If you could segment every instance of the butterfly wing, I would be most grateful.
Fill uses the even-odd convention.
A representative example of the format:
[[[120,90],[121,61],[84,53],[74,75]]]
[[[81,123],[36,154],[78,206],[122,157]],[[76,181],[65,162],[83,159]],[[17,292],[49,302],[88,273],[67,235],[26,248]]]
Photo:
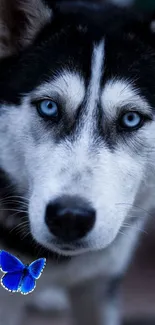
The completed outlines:
[[[0,253],[0,267],[2,272],[11,272],[22,271],[24,268],[25,267],[23,263],[17,258],[11,254],[7,252],[2,250]]]
[[[20,284],[22,277],[22,271],[16,271],[18,272],[8,273],[6,274],[2,277],[1,281],[1,285],[7,290],[11,292],[17,292],[19,289]]]
[[[34,279],[39,279],[39,278],[41,275],[46,264],[46,260],[45,258],[41,258],[33,262],[29,265],[29,268],[28,268],[31,275]]]
[[[33,262],[29,265],[27,274],[23,277],[22,282],[20,288],[20,292],[25,295],[26,295],[30,293],[35,289],[36,285],[36,280],[40,277],[43,270],[46,264],[46,260],[45,258],[41,258]]]
[[[30,275],[32,274],[27,274],[23,277],[22,282],[20,288],[20,290],[21,294],[26,295],[30,293],[34,290],[36,286],[36,282],[34,278]]]

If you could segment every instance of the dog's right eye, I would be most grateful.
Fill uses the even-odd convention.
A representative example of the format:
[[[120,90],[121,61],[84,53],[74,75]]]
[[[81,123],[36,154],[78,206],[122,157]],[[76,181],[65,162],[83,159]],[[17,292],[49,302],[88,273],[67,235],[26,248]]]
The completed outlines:
[[[42,118],[43,117],[49,119],[57,119],[59,115],[59,111],[57,103],[51,100],[43,100],[37,103],[37,108],[38,112]]]

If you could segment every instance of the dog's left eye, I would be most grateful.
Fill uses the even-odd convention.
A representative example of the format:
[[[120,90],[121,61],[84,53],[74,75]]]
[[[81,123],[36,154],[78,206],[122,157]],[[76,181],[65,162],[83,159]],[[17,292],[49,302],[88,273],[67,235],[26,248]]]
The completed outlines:
[[[128,130],[130,131],[138,128],[141,127],[144,120],[143,116],[140,114],[136,112],[128,112],[126,113],[121,117],[120,122],[120,124],[119,122],[121,128],[124,129]]]
[[[37,102],[37,107],[39,114],[43,117],[50,119],[56,119],[58,116],[58,107],[57,103],[51,100],[43,100],[38,103]]]

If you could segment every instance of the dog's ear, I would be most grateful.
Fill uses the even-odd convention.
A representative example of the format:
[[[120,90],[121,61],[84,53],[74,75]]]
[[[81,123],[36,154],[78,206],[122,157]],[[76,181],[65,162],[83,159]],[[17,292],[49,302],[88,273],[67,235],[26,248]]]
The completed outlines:
[[[45,25],[45,24],[49,22],[52,16],[52,11],[43,1],[45,0],[0,0],[0,58],[8,56],[21,50],[30,44],[33,40],[37,34]]]

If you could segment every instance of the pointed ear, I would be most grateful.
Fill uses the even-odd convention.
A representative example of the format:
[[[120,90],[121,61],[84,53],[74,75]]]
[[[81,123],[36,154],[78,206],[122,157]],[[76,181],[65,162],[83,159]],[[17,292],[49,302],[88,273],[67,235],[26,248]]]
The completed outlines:
[[[45,0],[0,0],[0,58],[5,57],[17,52],[30,44],[42,28],[51,20],[52,15],[52,11],[43,1]]]

